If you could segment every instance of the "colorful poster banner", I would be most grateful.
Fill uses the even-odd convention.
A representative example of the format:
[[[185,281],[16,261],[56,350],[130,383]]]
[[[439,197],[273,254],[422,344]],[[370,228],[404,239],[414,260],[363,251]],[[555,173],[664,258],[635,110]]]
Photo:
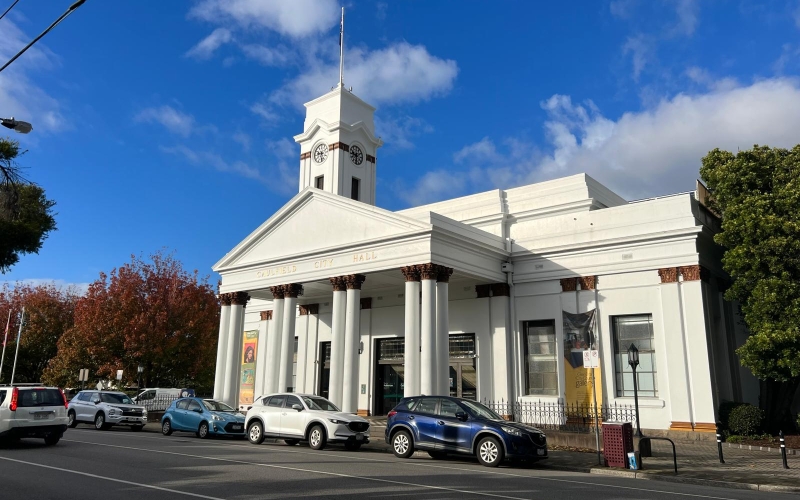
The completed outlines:
[[[243,355],[241,369],[241,379],[239,395],[239,405],[245,405],[252,404],[254,399],[254,391],[256,367],[256,358],[258,339],[258,330],[244,331]]]
[[[564,338],[565,400],[566,404],[593,405],[592,382],[592,374],[590,370],[594,370],[594,377],[597,384],[597,404],[602,405],[602,385],[601,368],[588,369],[584,367],[584,351],[597,348],[597,340],[594,332],[595,326],[596,309],[587,312],[575,314],[563,311]]]

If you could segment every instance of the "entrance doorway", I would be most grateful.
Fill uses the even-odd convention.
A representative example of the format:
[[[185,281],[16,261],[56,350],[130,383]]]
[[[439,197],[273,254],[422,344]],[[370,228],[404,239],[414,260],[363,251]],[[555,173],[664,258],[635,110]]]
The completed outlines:
[[[329,396],[330,366],[331,346],[331,342],[320,342],[318,365],[319,369],[317,395],[321,396],[327,399]]]
[[[404,394],[404,349],[405,343],[403,338],[376,339],[376,351],[377,355],[375,375],[374,396],[375,415],[384,415],[400,402]],[[454,334],[449,336],[450,396],[477,399],[477,375],[475,365],[475,334]]]

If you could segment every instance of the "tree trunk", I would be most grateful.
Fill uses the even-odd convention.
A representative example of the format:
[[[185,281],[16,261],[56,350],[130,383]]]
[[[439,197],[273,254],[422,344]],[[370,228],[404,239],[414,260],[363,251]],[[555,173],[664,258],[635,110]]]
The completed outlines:
[[[760,395],[759,400],[761,409],[765,411],[765,418],[764,427],[766,431],[772,434],[777,434],[781,429],[785,432],[791,432],[795,427],[795,423],[791,413],[791,408],[797,391],[800,386],[800,377],[787,382],[780,382],[773,380],[764,380],[760,381]]]

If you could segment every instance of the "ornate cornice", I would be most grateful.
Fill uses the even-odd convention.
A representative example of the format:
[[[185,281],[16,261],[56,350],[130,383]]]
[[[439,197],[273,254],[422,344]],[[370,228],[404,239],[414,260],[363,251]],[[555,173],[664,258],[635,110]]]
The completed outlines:
[[[247,302],[251,299],[247,292],[232,292],[231,303],[233,305],[239,305],[246,306]]]
[[[708,281],[708,271],[700,265],[693,265],[689,266],[683,266],[678,268],[679,272],[683,277],[684,281],[696,281],[700,280],[704,281]]]
[[[230,306],[231,304],[232,298],[232,294],[230,293],[219,294],[219,299],[221,303],[222,306]]]
[[[277,286],[272,286],[271,285],[270,290],[273,295],[273,299],[276,300],[284,299],[285,295],[284,289],[284,285],[275,285]]]
[[[579,277],[578,279],[582,290],[595,290],[597,281],[597,276],[586,276],[584,277]]]
[[[371,309],[372,307],[372,298],[370,297],[360,298],[360,308],[363,309]]]
[[[400,269],[405,278],[405,282],[420,281],[420,273],[417,265],[410,266],[405,266]]]
[[[329,150],[341,149],[346,152],[349,152],[349,145],[346,144],[341,142],[336,142],[338,143],[333,143],[329,145]]]
[[[333,291],[346,291],[346,283],[343,276],[339,276],[337,277],[333,277],[329,278],[331,284],[333,288]]]
[[[431,263],[423,264],[416,266],[419,268],[420,276],[421,280],[436,280],[439,274],[439,270],[441,266]]]
[[[283,285],[284,298],[296,298],[303,294],[303,289],[302,285],[293,283],[289,284]]]
[[[562,292],[573,292],[577,290],[578,278],[566,278],[564,279],[560,279],[560,283]]]
[[[299,305],[299,316],[308,315],[315,315],[319,313],[319,303],[313,304]]]
[[[261,311],[260,314],[260,319],[261,321],[272,320],[273,311],[271,310],[267,310],[265,311]]]
[[[477,298],[486,298],[490,297],[491,293],[491,285],[487,284],[482,284],[480,285],[476,285],[475,289],[476,291]]]
[[[496,283],[490,285],[491,295],[495,297],[502,296],[510,296],[510,286],[506,283]]]
[[[359,274],[353,274],[351,275],[347,275],[343,277],[345,281],[347,289],[351,289],[360,290],[362,285],[366,279],[365,275]]]
[[[450,278],[454,271],[453,268],[443,266],[439,266],[439,271],[437,275],[437,282],[449,283]]]
[[[366,161],[367,161],[374,164],[376,163],[376,157],[372,156],[373,155],[366,154]]]
[[[311,158],[311,152],[304,152],[306,153],[301,153],[300,158],[301,161],[307,159]]]
[[[674,283],[678,281],[678,269],[673,267],[674,268],[664,268],[658,269],[658,273],[661,281],[661,283]]]

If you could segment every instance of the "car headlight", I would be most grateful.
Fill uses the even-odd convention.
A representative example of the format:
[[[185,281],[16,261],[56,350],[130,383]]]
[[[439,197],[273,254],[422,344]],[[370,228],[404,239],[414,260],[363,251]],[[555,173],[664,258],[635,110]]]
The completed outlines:
[[[221,421],[224,419],[218,416],[219,415],[212,414],[212,420],[217,421]]]
[[[340,419],[331,418],[327,419],[332,423],[337,424],[341,424],[346,425],[348,422],[345,421]]]
[[[142,413],[142,416],[145,417],[149,414],[148,413],[146,409],[144,409]]]
[[[522,436],[522,432],[518,429],[511,427],[502,426],[501,429],[506,433],[513,436]]]

